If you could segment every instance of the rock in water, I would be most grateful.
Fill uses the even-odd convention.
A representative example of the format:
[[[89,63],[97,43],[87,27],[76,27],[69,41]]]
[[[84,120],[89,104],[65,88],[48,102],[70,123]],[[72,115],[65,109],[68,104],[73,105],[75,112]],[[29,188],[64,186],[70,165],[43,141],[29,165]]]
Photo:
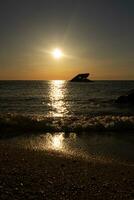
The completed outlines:
[[[134,90],[132,91],[127,95],[125,95],[118,97],[115,101],[115,103],[124,104],[133,104],[134,106]]]

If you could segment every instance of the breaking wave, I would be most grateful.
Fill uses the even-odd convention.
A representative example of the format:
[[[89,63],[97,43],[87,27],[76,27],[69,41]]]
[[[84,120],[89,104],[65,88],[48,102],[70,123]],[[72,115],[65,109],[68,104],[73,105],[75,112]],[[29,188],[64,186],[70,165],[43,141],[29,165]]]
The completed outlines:
[[[77,133],[95,131],[99,132],[104,131],[102,132],[109,131],[125,131],[130,130],[130,131],[134,130],[134,116],[113,116],[109,115],[101,116],[94,116],[86,117],[82,116],[76,117],[67,117],[63,118],[57,117],[58,118],[49,117],[35,116],[15,115],[10,114],[6,115],[0,115],[0,137],[4,137],[4,133],[15,133],[13,134],[20,133],[37,133],[44,132],[42,133],[53,132],[64,132],[66,133],[73,132]]]

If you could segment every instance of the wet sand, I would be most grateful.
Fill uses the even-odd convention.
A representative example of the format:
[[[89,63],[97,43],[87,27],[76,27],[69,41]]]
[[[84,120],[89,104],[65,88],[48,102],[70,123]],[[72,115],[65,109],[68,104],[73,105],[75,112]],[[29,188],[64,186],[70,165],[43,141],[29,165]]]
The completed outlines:
[[[68,200],[79,199],[83,200],[90,199],[130,199],[134,199],[134,165],[121,164],[113,161],[112,162],[93,159],[85,160],[71,156],[71,157],[59,153],[47,151],[38,151],[22,149],[9,144],[5,141],[1,141],[0,144],[0,199],[3,200],[7,199],[10,200],[26,199],[29,200],[36,200],[40,199],[51,200],[53,199],[58,200],[63,199]]]

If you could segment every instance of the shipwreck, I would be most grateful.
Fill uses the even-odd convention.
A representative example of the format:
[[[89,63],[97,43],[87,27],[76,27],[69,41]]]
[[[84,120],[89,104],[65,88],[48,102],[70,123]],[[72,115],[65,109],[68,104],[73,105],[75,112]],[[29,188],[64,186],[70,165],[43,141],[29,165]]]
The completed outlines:
[[[74,78],[69,81],[73,82],[94,82],[92,80],[88,79],[88,78],[90,74],[88,73],[82,73],[84,74],[79,74],[74,77]]]

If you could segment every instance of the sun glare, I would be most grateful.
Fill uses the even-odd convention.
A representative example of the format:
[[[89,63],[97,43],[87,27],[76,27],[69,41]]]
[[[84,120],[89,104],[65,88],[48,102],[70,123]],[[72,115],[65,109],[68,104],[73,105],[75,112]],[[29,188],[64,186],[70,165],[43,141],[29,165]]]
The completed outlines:
[[[57,48],[53,50],[52,54],[55,59],[60,59],[63,55],[62,51],[59,49]]]
[[[61,149],[63,144],[63,140],[64,140],[63,134],[61,134],[53,136],[52,143],[53,148],[56,149]]]

